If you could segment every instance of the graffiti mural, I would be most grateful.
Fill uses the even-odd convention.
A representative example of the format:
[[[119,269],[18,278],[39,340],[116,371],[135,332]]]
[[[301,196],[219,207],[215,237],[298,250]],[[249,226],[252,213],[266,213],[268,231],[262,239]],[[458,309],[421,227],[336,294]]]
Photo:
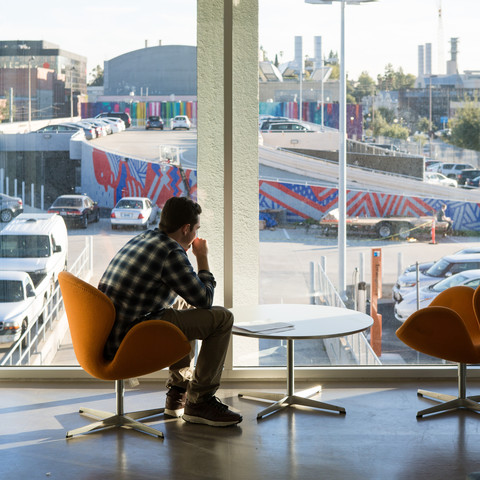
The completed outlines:
[[[447,215],[453,219],[454,230],[469,230],[480,231],[480,203],[462,202],[388,194],[365,192],[349,190],[347,194],[347,216],[372,217],[405,216],[429,216],[438,211],[444,202],[447,206]],[[296,222],[308,219],[319,220],[330,210],[338,207],[338,190],[335,188],[294,184],[260,180],[259,189],[259,203],[260,209],[287,209],[287,221]]]
[[[112,208],[121,197],[128,196],[141,196],[149,198],[161,208],[167,199],[173,196],[185,196],[189,193],[192,198],[196,198],[196,170],[184,169],[184,180],[178,167],[161,165],[157,163],[125,157],[91,147],[90,152],[84,152],[82,164],[82,189],[97,201],[101,207]],[[188,185],[188,192],[185,183]]]
[[[153,162],[125,157],[84,145],[82,159],[82,190],[97,201],[101,207],[112,208],[122,196],[143,196],[149,198],[161,208],[170,196],[188,196],[196,200],[197,192],[197,176],[195,170],[185,169],[183,178],[180,169],[174,166],[164,166]],[[348,190],[347,195],[347,215],[352,217],[429,216],[438,211],[444,202],[447,206],[446,214],[453,219],[455,230],[465,230],[480,231],[480,203],[454,201]],[[286,211],[286,221],[297,222],[309,219],[320,220],[329,211],[338,207],[338,188],[260,180],[259,185],[259,209],[281,209]]]

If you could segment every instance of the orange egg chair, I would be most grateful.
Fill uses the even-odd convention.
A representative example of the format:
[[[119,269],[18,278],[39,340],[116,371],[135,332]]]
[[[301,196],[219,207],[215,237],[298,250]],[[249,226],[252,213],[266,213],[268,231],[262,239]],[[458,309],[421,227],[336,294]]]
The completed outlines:
[[[115,308],[110,299],[96,288],[67,272],[60,272],[59,282],[70,330],[75,355],[81,367],[92,376],[99,379],[115,381],[116,401],[116,414],[83,407],[79,412],[100,420],[92,424],[67,432],[66,437],[70,438],[75,435],[115,427],[125,427],[163,438],[163,433],[136,420],[164,413],[162,408],[128,413],[124,413],[124,380],[134,378],[160,370],[171,365],[189,353],[191,347],[185,335],[173,324],[160,320],[151,320],[139,323],[130,329],[121,344],[114,358],[108,361],[104,356],[104,347],[115,320]]]
[[[416,417],[461,408],[480,412],[480,396],[466,397],[466,380],[467,364],[480,364],[480,287],[475,290],[466,286],[456,286],[443,291],[433,300],[429,306],[413,313],[396,332],[397,337],[403,342],[419,352],[458,364],[458,396],[449,395],[422,390],[418,390],[418,395],[422,397],[429,397],[444,403],[442,403],[418,412]]]

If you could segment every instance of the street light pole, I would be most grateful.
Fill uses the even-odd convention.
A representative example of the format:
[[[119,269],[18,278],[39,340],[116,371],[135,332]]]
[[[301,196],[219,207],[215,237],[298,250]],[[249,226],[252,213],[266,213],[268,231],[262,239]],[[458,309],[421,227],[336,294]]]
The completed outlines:
[[[73,67],[72,65],[70,68],[70,115],[72,122],[73,120],[73,72],[75,69],[74,65]]]
[[[339,293],[343,300],[346,298],[346,83],[345,60],[345,30],[344,26],[345,20],[345,1],[341,0],[341,37],[340,60],[340,69],[339,122],[339,170],[339,218],[343,220],[338,225],[338,244],[339,266]]]
[[[338,157],[339,167],[338,198],[339,219],[338,226],[338,291],[342,299],[346,300],[346,198],[346,126],[346,80],[345,57],[345,3],[359,5],[365,2],[377,1],[375,0],[305,0],[305,3],[329,5],[336,1],[341,2],[341,33],[340,72],[339,113],[339,153]]]
[[[35,60],[35,57],[30,57],[28,61],[28,127],[29,133],[31,130],[31,118],[32,114],[31,95],[31,62]]]

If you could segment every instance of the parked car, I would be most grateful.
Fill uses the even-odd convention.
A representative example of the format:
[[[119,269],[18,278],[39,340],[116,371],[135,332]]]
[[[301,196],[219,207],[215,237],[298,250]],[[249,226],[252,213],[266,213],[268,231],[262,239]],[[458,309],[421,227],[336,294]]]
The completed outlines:
[[[274,123],[270,123],[268,127],[267,132],[308,132],[313,130],[300,123],[296,122],[276,122]]]
[[[9,222],[15,217],[23,212],[23,202],[21,198],[15,197],[0,193],[0,218],[1,222]]]
[[[266,130],[268,130],[269,126],[274,123],[283,123],[293,121],[287,117],[279,117],[265,116],[267,117],[262,117],[259,122],[259,128],[261,131]]]
[[[51,133],[55,134],[60,133],[68,133],[73,134],[79,131],[80,127],[63,124],[56,124],[54,125],[48,125],[39,129],[34,132],[37,133]]]
[[[102,119],[106,120],[115,124],[120,132],[126,130],[126,126],[124,121],[121,118],[117,117],[102,117]]]
[[[125,124],[126,128],[129,128],[131,125],[131,118],[128,112],[103,112],[99,114],[94,118],[113,117],[121,118]]]
[[[424,308],[428,306],[437,295],[448,288],[459,285],[463,285],[476,289],[480,284],[480,269],[468,270],[455,274],[429,286],[423,287],[419,290],[419,308]],[[417,293],[415,291],[405,295],[401,302],[395,304],[394,309],[394,314],[397,320],[403,322],[412,314],[417,310]]]
[[[0,271],[0,324],[3,326],[0,329],[0,343],[4,346],[11,346],[14,342],[18,341],[29,326],[43,315],[43,310],[48,300],[48,283],[46,278],[36,287],[35,287],[29,274],[24,271]],[[22,342],[25,347],[27,342]]]
[[[67,225],[74,224],[86,229],[91,222],[98,222],[100,218],[100,210],[97,203],[86,195],[75,195],[61,195],[56,199],[48,210],[48,213],[56,213],[62,217]]]
[[[478,247],[470,247],[464,248],[454,253],[453,255],[480,254],[480,246]],[[434,261],[420,262],[418,264],[419,272],[424,272],[430,268],[437,261],[433,260]],[[417,264],[411,264],[405,268],[403,272],[403,275],[409,272],[416,272]]]
[[[440,173],[434,172],[428,172],[426,171],[424,175],[425,180],[425,183],[431,184],[444,185],[444,186],[457,187],[458,185],[457,180],[456,180],[452,178],[448,178],[444,175]]]
[[[98,121],[98,119],[93,119],[90,118],[82,120],[82,124],[83,123],[93,126],[95,129],[97,134],[97,138],[99,137],[103,137],[108,135],[107,129],[105,124]]]
[[[127,226],[139,226],[144,229],[148,229],[148,225],[156,222],[159,211],[158,207],[149,200],[151,199],[144,197],[125,197],[117,202],[111,213],[111,229],[117,229],[120,225]]]
[[[102,125],[96,122],[89,119],[82,119],[81,121],[77,122],[79,125],[86,127],[95,131],[95,138],[98,138],[106,135],[105,127]]]
[[[454,274],[468,270],[476,269],[480,269],[480,254],[477,253],[465,254],[459,253],[443,257],[432,265],[429,269],[424,272],[419,274],[419,281],[420,287],[426,287]],[[416,271],[400,275],[392,289],[392,297],[395,302],[401,302],[409,292],[413,292],[416,288]]]
[[[158,116],[149,116],[147,119],[145,129],[146,127],[146,130],[158,128],[161,130],[165,129],[164,128],[164,121]]]
[[[66,122],[61,125],[71,126],[72,127],[78,128],[83,130],[86,139],[89,140],[93,139],[97,137],[96,131],[93,125],[90,125],[78,123],[70,123]]]
[[[442,162],[435,160],[425,160],[424,167],[425,165],[425,171],[432,172],[436,172],[438,169],[442,164]]]
[[[462,173],[462,170],[468,169],[472,169],[476,168],[473,165],[465,163],[444,163],[439,167],[437,171],[450,178],[457,178],[458,174]]]
[[[457,175],[457,179],[458,185],[468,187],[466,188],[470,187],[470,185],[466,183],[467,179],[472,179],[476,178],[480,176],[480,169],[464,169],[466,170],[462,170],[462,172]]]
[[[107,135],[111,135],[113,133],[112,124],[104,118],[95,119],[95,122],[101,124],[99,125],[103,125],[106,131]]]
[[[36,289],[46,277],[50,294],[53,293],[59,273],[66,269],[68,254],[68,233],[64,220],[58,215],[51,214],[22,213],[0,231],[0,261],[1,269],[28,272]]]
[[[188,117],[183,115],[177,115],[179,116],[175,116],[172,120],[171,126],[172,130],[174,130],[178,128],[183,128],[189,130],[191,127],[191,123]]]
[[[118,120],[123,124],[123,123],[124,122],[119,119],[113,119],[108,117],[103,117],[97,120],[105,123],[107,127],[107,132],[109,127],[111,131],[113,133],[117,133],[123,130],[122,128],[117,121]]]
[[[431,261],[427,262],[419,262],[418,266],[419,272],[424,272],[430,268],[435,262],[436,261]],[[403,275],[410,272],[416,272],[417,265],[416,264],[412,264],[408,266],[407,266],[403,272]]]
[[[471,188],[479,187],[480,185],[480,176],[477,177],[472,179],[466,179],[466,185]]]

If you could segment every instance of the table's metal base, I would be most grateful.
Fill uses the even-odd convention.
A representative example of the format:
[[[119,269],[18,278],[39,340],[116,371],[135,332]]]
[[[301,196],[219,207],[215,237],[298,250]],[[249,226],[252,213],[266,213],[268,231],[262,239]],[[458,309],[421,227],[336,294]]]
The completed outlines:
[[[294,394],[286,394],[262,392],[250,391],[242,392],[237,395],[240,397],[248,397],[253,399],[266,400],[271,400],[275,402],[271,405],[257,414],[257,419],[261,419],[267,415],[272,414],[286,407],[293,405],[299,405],[327,410],[335,411],[344,414],[346,413],[345,408],[311,399],[311,397],[321,392],[321,386],[317,386],[312,388],[301,391]]]

